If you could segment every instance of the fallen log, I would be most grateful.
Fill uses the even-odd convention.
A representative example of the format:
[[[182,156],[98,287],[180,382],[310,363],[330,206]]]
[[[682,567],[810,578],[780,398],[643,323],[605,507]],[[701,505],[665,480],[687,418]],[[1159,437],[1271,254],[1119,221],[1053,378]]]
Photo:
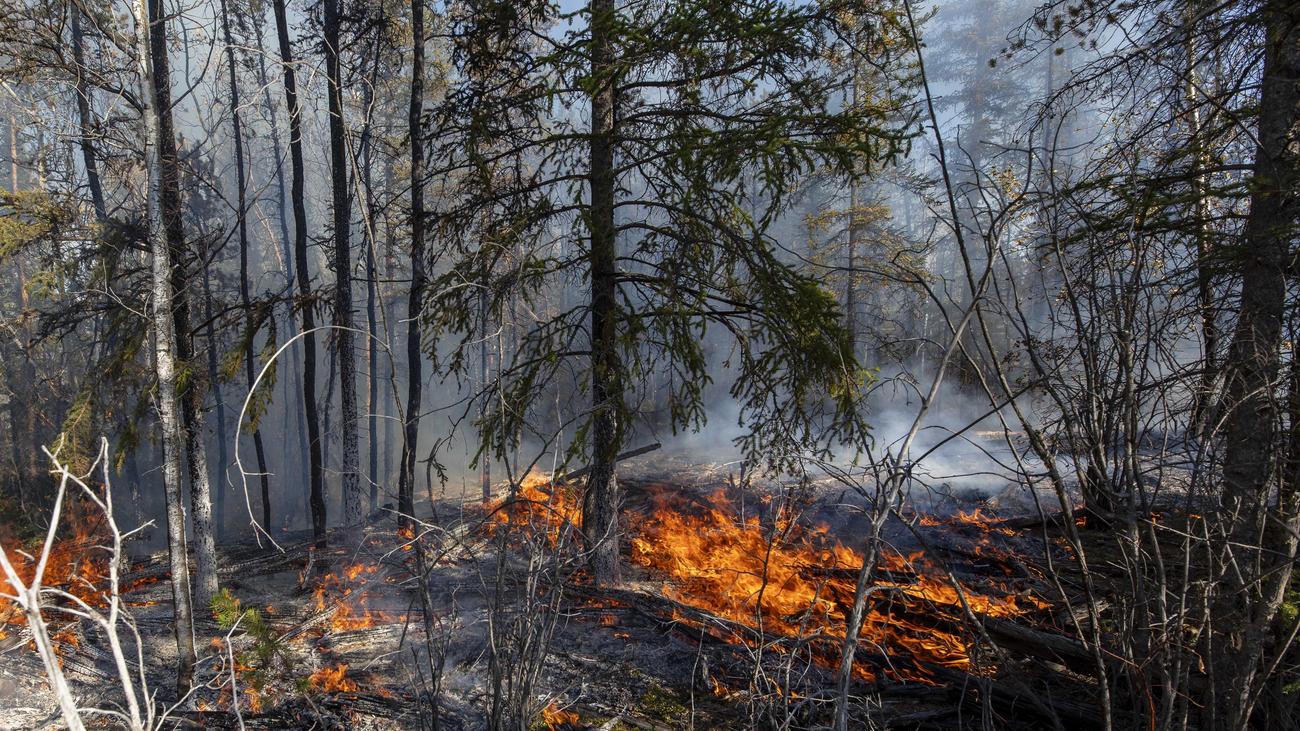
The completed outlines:
[[[640,447],[620,453],[615,458],[615,462],[623,461],[655,451],[662,447],[661,443],[657,442],[652,444]],[[554,483],[565,482],[574,480],[587,474],[590,470],[592,466],[588,465],[567,473],[555,479]]]
[[[1058,662],[1077,671],[1090,674],[1096,671],[1094,657],[1081,642],[1059,634],[1034,629],[1006,619],[986,617],[983,624],[990,637],[1004,648],[1043,659]]]
[[[989,703],[993,709],[1006,719],[1016,719],[1018,727],[1042,727],[1043,723],[1035,723],[1030,719],[1040,719],[1066,729],[1093,729],[1101,726],[1096,706],[1065,697],[1056,696],[1031,688],[1018,677],[994,678],[977,678],[958,670],[936,667],[934,677],[948,687],[961,690],[964,703]]]

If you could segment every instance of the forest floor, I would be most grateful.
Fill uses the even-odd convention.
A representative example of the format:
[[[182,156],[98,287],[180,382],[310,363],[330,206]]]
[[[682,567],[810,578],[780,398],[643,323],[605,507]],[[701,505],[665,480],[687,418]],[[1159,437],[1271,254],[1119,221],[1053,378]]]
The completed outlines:
[[[545,523],[521,543],[512,531],[544,514],[506,505],[465,507],[460,501],[445,501],[416,511],[429,516],[416,537],[382,519],[345,549],[342,534],[331,534],[331,548],[315,549],[306,536],[284,536],[279,546],[243,544],[222,550],[221,583],[228,596],[217,612],[203,612],[196,626],[201,662],[196,677],[200,688],[171,715],[185,725],[218,728],[486,729],[491,707],[526,717],[532,729],[595,729],[748,728],[790,718],[814,723],[832,686],[833,622],[850,602],[855,557],[827,535],[861,535],[859,519],[843,518],[845,493],[822,484],[799,504],[804,523],[817,526],[797,535],[762,513],[770,498],[737,508],[735,478],[725,466],[673,465],[661,461],[625,480],[629,567],[619,588],[597,589],[585,581],[582,569],[551,558],[563,521]],[[890,543],[906,561],[885,562],[886,600],[874,599],[860,657],[868,668],[854,690],[868,701],[880,726],[888,728],[964,728],[992,716],[1026,728],[1042,725],[1055,712],[1068,727],[1086,727],[1094,718],[1086,704],[1088,656],[1072,638],[1067,611],[1049,602],[1041,539],[1059,540],[1059,527],[1014,528],[970,507],[891,527]],[[150,689],[161,702],[171,697],[175,648],[166,556],[160,552],[131,567],[126,598],[141,638]],[[58,728],[62,725],[38,658],[21,630],[0,643],[0,729]],[[82,625],[61,622],[54,636],[81,707],[111,707],[121,703],[105,641]],[[756,587],[744,583],[746,556],[764,552],[772,575]],[[721,502],[753,517],[734,522],[739,533],[707,522]],[[677,556],[666,543],[714,532],[722,544],[691,544]],[[683,522],[669,534],[661,518],[666,494]],[[977,631],[962,620],[962,603],[983,623]],[[673,572],[694,555],[703,562],[682,575]],[[791,615],[786,598],[817,608]],[[757,535],[780,551],[747,546]],[[962,589],[960,598],[944,588],[951,579]],[[1004,649],[992,653],[978,633]],[[1113,540],[1093,535],[1099,551]],[[573,510],[548,503],[547,512]]]

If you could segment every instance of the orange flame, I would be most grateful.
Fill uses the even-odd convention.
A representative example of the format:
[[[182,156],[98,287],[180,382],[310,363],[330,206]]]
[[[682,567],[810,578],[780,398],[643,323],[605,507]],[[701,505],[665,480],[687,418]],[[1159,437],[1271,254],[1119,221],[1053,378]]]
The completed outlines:
[[[737,519],[728,499],[720,490],[702,504],[687,501],[676,491],[664,487],[653,492],[651,513],[633,525],[630,562],[667,577],[664,593],[676,601],[772,636],[817,638],[818,661],[829,666],[837,660],[838,640],[843,634],[863,556],[834,539],[826,526],[807,527],[783,511],[776,511],[766,525],[756,517]],[[1010,618],[1048,605],[1002,586],[986,592],[951,580],[948,573],[918,551],[907,555],[887,550],[878,557],[874,591],[860,632],[863,645],[898,658],[912,658],[915,669],[894,662],[889,674],[902,679],[932,682],[926,667],[948,667],[973,672],[969,635],[962,629],[967,608],[978,615]],[[495,522],[536,526],[553,536],[564,521],[577,522],[579,500],[563,488],[543,490],[544,477],[538,476],[524,484],[519,491],[524,500],[515,505],[496,504]],[[1007,530],[989,525],[987,516],[976,510],[950,519],[954,522],[978,524],[985,533],[981,545],[988,544],[987,530]],[[872,677],[865,667],[857,668],[860,677]]]
[[[386,621],[399,621],[401,617],[393,617],[382,611],[372,610],[369,606],[369,596],[365,584],[373,579],[379,570],[379,566],[356,562],[346,566],[340,574],[331,572],[322,577],[313,592],[314,607],[318,612],[334,607],[330,625],[334,631],[353,631],[373,627]]]
[[[110,537],[97,507],[87,501],[70,500],[54,544],[51,548],[42,583],[45,587],[62,589],[93,607],[105,607],[108,603],[109,552],[101,547],[109,545]],[[33,579],[39,554],[39,545],[24,553],[21,543],[0,530],[0,542],[20,579],[26,584]],[[0,597],[0,625],[25,626],[26,618],[20,607],[10,600]],[[121,592],[125,594],[160,579],[152,577],[121,585]],[[5,581],[0,594],[8,594],[10,589]]]
[[[542,710],[542,720],[550,731],[554,731],[558,728],[565,725],[576,725],[579,721],[579,714],[559,708],[553,701]]]
[[[834,540],[825,526],[806,528],[778,515],[775,531],[755,518],[733,519],[725,496],[716,492],[704,508],[688,512],[676,509],[672,492],[661,489],[655,496],[655,508],[632,541],[632,562],[664,573],[675,581],[664,589],[675,600],[764,632],[795,636],[841,634],[853,599],[856,575],[864,557]],[[951,582],[943,571],[918,552],[905,556],[888,550],[879,558],[876,585],[889,590],[876,595],[888,598],[869,606],[861,634],[863,642],[891,653],[901,652],[924,664],[971,670],[968,640],[957,630],[964,616],[963,598],[973,613],[998,617],[1016,616],[1027,610],[1013,594],[991,595]],[[924,680],[926,676],[899,669],[894,673],[904,678]]]
[[[341,663],[334,666],[322,668],[311,674],[309,681],[313,687],[326,692],[355,692],[358,688],[357,684],[345,677],[348,667],[347,663]]]

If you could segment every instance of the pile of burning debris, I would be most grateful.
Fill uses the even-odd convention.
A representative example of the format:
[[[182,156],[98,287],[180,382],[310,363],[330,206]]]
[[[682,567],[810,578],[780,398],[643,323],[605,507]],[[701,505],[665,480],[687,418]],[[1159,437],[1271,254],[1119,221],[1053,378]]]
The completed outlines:
[[[374,525],[359,546],[316,550],[307,540],[275,550],[247,546],[223,556],[224,606],[198,630],[213,641],[203,685],[179,716],[206,726],[421,728],[437,708],[437,728],[485,728],[504,693],[526,688],[525,706],[540,728],[609,728],[745,727],[773,720],[773,713],[814,726],[825,713],[863,558],[852,521],[833,527],[823,517],[835,510],[816,490],[761,489],[720,480],[690,486],[664,479],[624,478],[628,575],[618,588],[596,588],[585,582],[583,569],[529,575],[528,549],[561,553],[580,529],[579,484],[552,482],[536,473],[505,489],[499,500],[480,506],[435,505],[436,520],[402,528]],[[1043,629],[1054,622],[1033,557],[1043,546],[977,510],[899,520],[877,564],[854,667],[855,695],[874,698],[882,726],[951,728],[963,713],[1036,714],[1086,721],[1088,714],[1062,698],[1046,709],[1026,682],[1000,682],[1029,662],[1067,665],[1082,659],[1072,639]],[[514,654],[501,653],[503,604],[525,594],[551,596],[546,602],[523,601],[515,615],[549,617],[550,629],[524,638],[546,646],[533,675],[499,667]],[[166,635],[169,607],[161,555],[134,570],[130,599],[144,642]],[[64,639],[68,668],[90,697],[112,704],[111,690],[93,691],[112,676],[92,638],[78,638],[73,623]],[[64,538],[58,583],[93,594],[105,572],[95,564],[93,531]],[[0,674],[32,671],[30,653],[12,641]],[[161,657],[155,687],[166,688],[166,657]]]

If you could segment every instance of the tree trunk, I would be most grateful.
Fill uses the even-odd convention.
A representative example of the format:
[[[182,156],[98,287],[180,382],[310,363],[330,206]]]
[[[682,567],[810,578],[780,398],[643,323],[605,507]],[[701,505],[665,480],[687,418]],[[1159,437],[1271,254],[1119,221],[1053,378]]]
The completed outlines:
[[[174,297],[174,354],[181,367],[191,367],[194,357],[191,333],[189,300],[185,294],[187,279],[184,262],[185,243],[179,187],[179,167],[172,119],[165,14],[161,0],[152,0],[150,5],[153,21],[151,29],[153,94],[157,104],[155,110],[158,129],[158,161],[161,173],[159,196],[163,214],[164,232],[171,250],[170,275]],[[188,459],[190,482],[190,523],[194,533],[192,541],[196,563],[196,576],[193,584],[194,600],[204,607],[217,590],[215,543],[211,528],[211,508],[210,489],[204,443],[203,390],[192,383],[179,392],[182,423],[181,434]]]
[[[1186,28],[1184,46],[1186,58],[1185,79],[1185,100],[1188,109],[1193,181],[1194,251],[1197,277],[1197,303],[1200,311],[1203,366],[1200,383],[1194,398],[1191,420],[1192,432],[1203,439],[1209,437],[1213,420],[1211,414],[1218,371],[1216,364],[1220,338],[1214,299],[1214,275],[1210,254],[1211,238],[1209,201],[1210,197],[1208,169],[1212,164],[1203,140],[1199,76],[1197,68],[1197,36],[1195,25],[1203,0],[1186,0],[1184,11]]]
[[[273,0],[289,123],[292,188],[291,197],[295,220],[294,249],[295,273],[301,302],[304,352],[303,367],[303,399],[307,425],[310,470],[309,489],[309,503],[311,508],[313,535],[318,546],[325,546],[326,506],[323,487],[323,468],[316,398],[316,350],[315,325],[311,302],[310,272],[308,266],[301,114],[298,102],[295,73],[284,0]]]
[[[229,25],[229,15],[226,2],[221,0],[221,19],[229,73],[229,86],[232,121],[232,134],[236,166],[237,195],[236,204],[237,227],[240,249],[240,295],[250,333],[245,344],[245,372],[248,388],[252,390],[256,377],[252,331],[253,323],[249,285],[249,244],[246,221],[247,215],[247,190],[237,69],[233,42]],[[264,529],[270,530],[271,522],[269,474],[260,427],[255,427],[252,432],[260,483],[262,507],[262,524]]]
[[[291,291],[295,283],[295,268],[293,242],[288,228],[288,188],[284,174],[283,151],[275,108],[270,95],[265,53],[259,52],[257,69],[259,86],[268,92],[262,96],[268,120],[275,165],[277,223],[279,230],[286,288]],[[304,462],[309,456],[308,437],[303,408],[298,408],[293,394],[303,394],[303,385],[300,361],[290,358],[289,381],[285,389],[285,426],[287,430],[291,413],[295,424],[296,445],[288,439],[283,440],[282,468],[287,475],[294,470],[305,472],[311,469]],[[257,14],[253,23],[259,51],[264,47],[261,15]],[[289,338],[298,334],[291,306],[286,310]],[[303,515],[311,513],[310,492],[303,494]],[[287,515],[284,525],[288,528]]]
[[[379,486],[379,426],[381,409],[379,391],[379,356],[381,344],[385,340],[380,338],[377,306],[378,294],[378,280],[375,227],[373,219],[374,201],[372,182],[372,141],[374,96],[381,64],[380,54],[383,41],[382,35],[377,33],[363,91],[364,122],[359,140],[360,156],[360,175],[362,182],[366,284],[367,354],[367,437],[368,455],[367,476],[369,500],[368,511],[373,514],[378,508]],[[385,21],[384,10],[380,8],[378,22],[382,26]]]
[[[1300,219],[1300,83],[1300,5],[1282,0],[1273,0],[1261,8],[1265,37],[1258,134],[1249,211],[1240,248],[1242,280],[1238,321],[1225,365],[1227,372],[1222,518],[1229,523],[1234,559],[1222,585],[1215,656],[1216,689],[1224,693],[1211,708],[1216,728],[1242,729],[1248,725],[1259,676],[1259,665],[1271,624],[1285,595],[1293,569],[1295,548],[1294,533],[1280,546],[1260,547],[1279,525],[1295,525],[1293,500],[1286,500],[1274,511],[1269,505],[1280,464],[1278,387],[1290,242]]]
[[[413,516],[413,496],[416,454],[418,447],[423,378],[420,347],[419,318],[426,283],[424,241],[425,234],[423,200],[424,151],[420,124],[423,111],[424,33],[424,0],[411,0],[411,25],[414,38],[408,122],[411,150],[411,261],[412,281],[408,297],[406,344],[407,364],[407,396],[399,478],[398,510],[401,516]]]
[[[9,414],[11,425],[11,442],[19,504],[26,505],[28,484],[33,484],[40,473],[36,458],[40,441],[35,424],[35,410],[31,407],[30,399],[23,396],[36,386],[36,370],[31,358],[30,331],[24,326],[17,332],[16,345],[19,352],[17,372],[13,370],[13,364],[6,370],[11,394],[9,401]],[[16,119],[11,114],[8,118],[10,174],[10,192],[16,195],[19,191],[18,138]],[[21,252],[15,255],[17,274],[17,293],[23,312],[30,308]]]
[[[85,65],[83,35],[80,22],[81,8],[73,4],[69,9],[74,61],[77,75],[75,87],[75,94],[78,112],[79,144],[97,221],[103,224],[107,219],[107,211],[95,154],[91,139],[90,88],[82,76]]]
[[[160,128],[158,111],[162,106],[155,83],[148,0],[134,0],[133,9],[138,48],[137,61],[142,90],[142,115],[145,129],[144,144],[145,166],[148,178],[147,199],[152,298],[151,318],[154,329],[154,357],[157,380],[157,402],[164,456],[162,473],[166,494],[168,541],[175,619],[174,630],[178,653],[177,690],[182,696],[191,687],[195,654],[186,544],[184,508],[181,493],[181,456],[179,406],[176,390],[175,334],[172,307],[171,263],[162,203],[163,178],[160,151]]]
[[[328,88],[329,132],[330,137],[334,248],[333,266],[336,279],[335,286],[334,319],[336,343],[335,355],[340,379],[342,462],[341,472],[344,524],[354,531],[362,524],[363,504],[360,482],[358,443],[358,425],[350,248],[351,202],[348,186],[348,173],[342,99],[343,94],[339,53],[340,25],[337,0],[324,0],[324,46]]]
[[[591,371],[593,402],[593,421],[591,429],[592,466],[583,502],[583,530],[589,553],[588,561],[594,580],[600,586],[619,582],[619,491],[615,462],[623,441],[622,406],[624,397],[617,343],[617,256],[614,211],[613,135],[615,114],[613,46],[615,11],[613,0],[594,0],[592,7],[592,74],[593,80],[589,183],[591,248],[589,254],[591,285]]]
[[[486,391],[488,382],[490,345],[488,315],[488,295],[486,289],[479,297],[482,341],[480,347],[480,360],[481,388]],[[492,499],[491,486],[491,479],[492,455],[486,453],[481,456],[480,473],[480,484],[482,500],[485,504]],[[490,407],[485,398],[480,410],[480,418],[485,418]]]
[[[208,256],[205,251],[202,274],[205,334],[208,344],[206,356],[208,379],[212,385],[215,407],[217,427],[216,431],[218,452],[217,474],[217,483],[214,496],[215,533],[220,534],[225,513],[226,492],[225,485],[225,477],[229,464],[229,459],[225,436],[227,429],[226,408],[219,380],[220,376],[216,348],[216,331],[212,306],[213,300]]]

